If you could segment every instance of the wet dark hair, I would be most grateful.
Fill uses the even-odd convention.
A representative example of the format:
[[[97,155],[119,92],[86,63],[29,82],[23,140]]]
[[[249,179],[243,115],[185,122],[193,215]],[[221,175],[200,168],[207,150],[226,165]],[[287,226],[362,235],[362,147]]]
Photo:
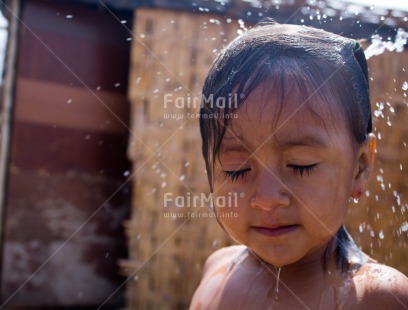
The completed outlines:
[[[235,39],[223,50],[215,61],[206,78],[202,92],[203,99],[200,111],[200,130],[202,138],[202,149],[211,190],[213,192],[214,165],[221,148],[223,138],[230,122],[232,113],[241,106],[254,90],[261,86],[277,98],[281,111],[285,103],[288,88],[294,87],[299,90],[300,100],[299,105],[304,103],[305,107],[320,117],[317,110],[326,109],[332,120],[339,118],[339,112],[347,124],[351,135],[358,144],[365,141],[368,133],[372,132],[372,126],[367,65],[363,50],[357,41],[310,27],[294,25],[284,25],[268,20],[260,23]],[[337,234],[337,262],[342,271],[349,270],[349,261],[347,253],[350,244],[354,243],[342,225]],[[229,103],[224,105],[214,104],[220,98]],[[324,102],[320,106],[316,107],[316,102]]]

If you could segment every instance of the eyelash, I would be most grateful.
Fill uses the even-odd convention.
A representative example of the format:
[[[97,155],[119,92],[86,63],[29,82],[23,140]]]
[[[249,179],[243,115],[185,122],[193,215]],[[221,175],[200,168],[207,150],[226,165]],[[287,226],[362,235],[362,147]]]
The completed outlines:
[[[301,178],[306,171],[308,177],[312,172],[317,166],[317,164],[314,164],[310,165],[288,165],[288,168],[290,168],[296,176],[299,172]],[[246,168],[246,169],[230,171],[224,171],[224,174],[226,178],[230,178],[232,182],[237,181],[241,176],[242,180],[246,174],[251,170],[250,168]]]
[[[292,169],[292,170],[294,174],[300,173],[301,178],[302,177],[305,171],[309,177],[312,171],[316,168],[317,164],[313,164],[311,165],[288,165],[288,168]]]
[[[244,178],[245,175],[251,170],[250,168],[246,168],[246,169],[231,171],[224,171],[224,174],[226,178],[230,178],[232,182],[237,181],[239,177]]]

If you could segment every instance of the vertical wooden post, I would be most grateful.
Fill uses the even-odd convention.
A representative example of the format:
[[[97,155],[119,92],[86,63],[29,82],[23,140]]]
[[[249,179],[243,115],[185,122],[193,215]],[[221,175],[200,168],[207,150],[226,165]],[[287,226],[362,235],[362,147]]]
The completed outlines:
[[[16,66],[18,46],[19,21],[20,11],[20,0],[11,0],[8,6],[5,6],[5,12],[8,13],[9,18],[7,47],[5,61],[5,70],[3,84],[1,103],[0,136],[0,262],[2,262],[3,254],[3,229],[6,187],[9,159],[11,128],[16,73]]]

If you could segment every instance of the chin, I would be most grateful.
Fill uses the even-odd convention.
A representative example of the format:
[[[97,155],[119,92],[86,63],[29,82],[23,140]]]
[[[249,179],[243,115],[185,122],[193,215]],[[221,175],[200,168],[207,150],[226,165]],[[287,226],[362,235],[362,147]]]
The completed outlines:
[[[285,253],[275,253],[273,252],[265,253],[265,251],[260,251],[249,246],[248,246],[261,260],[276,267],[280,267],[293,264],[300,260],[303,257],[299,256],[289,256]]]

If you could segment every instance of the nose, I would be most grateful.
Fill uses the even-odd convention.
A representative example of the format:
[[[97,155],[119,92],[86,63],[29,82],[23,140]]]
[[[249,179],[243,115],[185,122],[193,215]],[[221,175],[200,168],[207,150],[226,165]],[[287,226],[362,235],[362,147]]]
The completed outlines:
[[[288,206],[290,202],[289,194],[287,188],[279,178],[279,176],[271,171],[264,169],[260,175],[256,186],[256,190],[254,195],[251,200],[251,207],[258,208],[266,210],[270,210],[279,206]]]

